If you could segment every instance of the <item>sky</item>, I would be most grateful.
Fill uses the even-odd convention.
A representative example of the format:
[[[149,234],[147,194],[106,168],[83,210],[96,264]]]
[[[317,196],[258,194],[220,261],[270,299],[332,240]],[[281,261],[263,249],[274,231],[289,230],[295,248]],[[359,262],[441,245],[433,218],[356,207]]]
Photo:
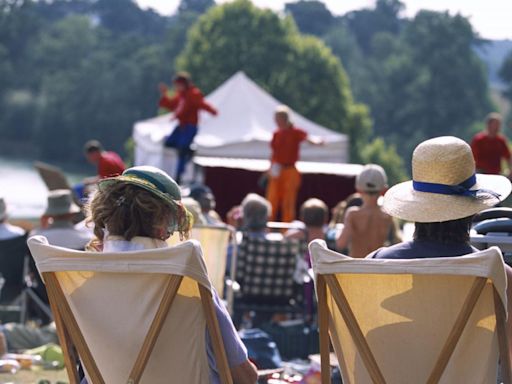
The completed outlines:
[[[408,16],[414,16],[419,9],[427,9],[441,11],[448,10],[451,14],[459,13],[470,18],[472,25],[481,37],[489,39],[512,39],[512,0],[506,0],[402,0],[406,6],[405,14]],[[322,0],[334,14],[340,15],[352,10],[368,7],[374,5],[374,0]],[[150,7],[165,15],[169,15],[175,12],[180,0],[135,0],[144,8]],[[294,0],[252,0],[257,6],[271,8],[275,10],[282,10],[285,3]],[[230,0],[217,0],[217,3],[223,3]]]

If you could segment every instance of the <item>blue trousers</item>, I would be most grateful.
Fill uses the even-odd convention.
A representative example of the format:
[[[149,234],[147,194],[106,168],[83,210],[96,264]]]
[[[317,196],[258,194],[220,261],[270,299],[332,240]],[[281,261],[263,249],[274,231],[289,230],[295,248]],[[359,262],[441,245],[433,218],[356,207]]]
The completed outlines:
[[[178,162],[176,176],[178,182],[180,182],[183,173],[188,162],[192,156],[192,152],[190,148],[198,131],[198,127],[195,125],[188,124],[186,125],[178,125],[171,134],[166,138],[165,142],[165,146],[171,148],[177,149],[178,153]]]

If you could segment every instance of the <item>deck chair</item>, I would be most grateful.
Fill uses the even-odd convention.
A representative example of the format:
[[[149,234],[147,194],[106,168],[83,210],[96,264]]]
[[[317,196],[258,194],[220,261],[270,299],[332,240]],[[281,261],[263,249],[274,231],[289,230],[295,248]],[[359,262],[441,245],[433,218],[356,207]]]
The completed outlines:
[[[191,234],[191,238],[200,242],[209,277],[210,277],[213,286],[221,298],[224,297],[224,291],[226,280],[226,273],[228,249],[231,240],[235,240],[235,233],[234,229],[228,226],[197,226],[192,229]],[[233,301],[233,286],[231,283],[234,279],[234,265],[236,261],[236,245],[232,249],[231,268],[230,266],[231,275],[229,280],[230,284],[227,285],[226,300],[228,304],[228,308],[231,312]],[[176,234],[168,240],[169,245],[177,245],[180,241]]]
[[[28,277],[29,271],[29,251],[27,245],[27,235],[13,238],[0,241],[0,275],[4,280],[4,284],[1,289],[0,302],[0,313],[3,321],[18,321],[23,324],[27,319],[28,304],[33,303],[51,320],[51,312],[49,307],[39,297],[33,288],[31,280]]]
[[[66,367],[71,384],[79,384],[75,361],[80,358],[89,384],[151,383],[185,383],[198,384],[209,383],[209,368],[206,349],[206,328],[211,339],[220,378],[223,384],[232,382],[212,298],[212,289],[198,243],[194,241],[186,242],[175,247],[134,252],[116,253],[93,253],[76,251],[50,246],[44,237],[32,237],[28,243],[38,269],[45,282],[53,311],[59,337],[65,356]]]
[[[34,166],[37,171],[47,187],[49,191],[60,189],[65,189],[72,190],[71,186],[68,180],[60,168],[51,165],[40,161],[35,161]]]
[[[501,355],[502,375],[505,383],[510,384],[510,365],[506,329],[506,276],[499,248],[493,248],[466,256],[450,258],[401,260],[353,259],[327,249],[323,241],[314,241],[310,245],[318,299],[322,384],[330,383],[329,360],[329,335],[341,369],[344,384],[357,383],[397,384],[472,383],[496,383],[498,359]]]

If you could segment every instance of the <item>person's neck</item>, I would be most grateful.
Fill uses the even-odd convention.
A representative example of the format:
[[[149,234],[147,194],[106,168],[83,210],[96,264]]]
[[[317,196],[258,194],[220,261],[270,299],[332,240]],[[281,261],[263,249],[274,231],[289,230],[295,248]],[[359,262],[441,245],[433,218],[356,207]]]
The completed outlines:
[[[310,241],[314,239],[323,239],[324,237],[324,232],[323,227],[307,227],[307,231],[308,239],[306,240]]]
[[[378,204],[378,200],[379,196],[377,195],[362,194],[363,205],[362,206],[366,208],[374,208],[379,206]]]

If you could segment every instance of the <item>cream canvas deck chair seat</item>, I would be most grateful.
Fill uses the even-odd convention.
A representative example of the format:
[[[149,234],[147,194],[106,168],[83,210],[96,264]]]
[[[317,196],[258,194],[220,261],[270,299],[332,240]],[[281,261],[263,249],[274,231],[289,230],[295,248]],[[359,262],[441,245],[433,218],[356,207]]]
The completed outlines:
[[[322,384],[330,383],[329,360],[329,335],[339,363],[344,383],[411,384],[433,383],[454,384],[462,383],[483,384],[496,383],[498,360],[501,355],[502,376],[505,383],[510,384],[510,366],[506,330],[506,277],[499,249],[493,248],[467,256],[447,258],[403,260],[353,259],[326,249],[324,242],[316,241],[310,244],[318,300],[322,378]]]
[[[229,226],[198,226],[191,229],[190,238],[200,242],[208,273],[213,285],[220,297],[223,297],[224,291],[226,269],[228,248],[231,236],[233,232]],[[175,235],[168,240],[169,245],[175,245],[180,243],[178,235]]]
[[[210,383],[209,368],[206,349],[206,328],[209,333],[215,355],[217,369],[222,383],[232,383],[212,298],[212,292],[199,244],[194,241],[186,242],[175,247],[123,253],[92,253],[76,251],[50,246],[43,237],[33,237],[28,243],[38,269],[46,284],[57,327],[59,338],[64,351],[67,371],[72,384],[79,383],[75,364],[79,356],[85,371],[89,384],[160,383]]]

